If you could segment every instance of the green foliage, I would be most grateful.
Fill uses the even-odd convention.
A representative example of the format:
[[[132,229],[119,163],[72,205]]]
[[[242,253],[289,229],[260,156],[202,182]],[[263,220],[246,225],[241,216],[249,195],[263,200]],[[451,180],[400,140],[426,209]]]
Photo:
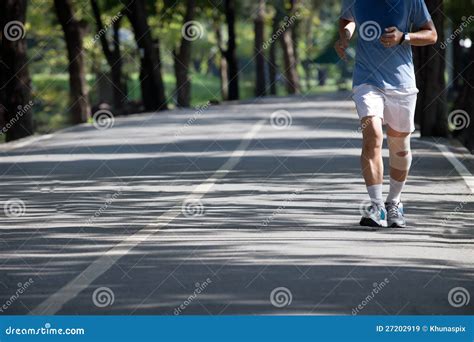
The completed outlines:
[[[39,132],[47,132],[59,129],[69,124],[67,109],[69,105],[67,68],[68,62],[63,33],[57,20],[52,0],[32,1],[28,9],[27,34],[31,63],[29,64],[35,101],[35,123]],[[224,0],[197,0],[196,19],[203,28],[203,37],[192,43],[192,64],[198,64],[200,71],[191,66],[192,94],[192,106],[201,105],[213,100],[221,100],[219,77],[209,67],[209,59],[216,67],[221,57],[217,47],[216,29],[221,27],[224,41],[226,37],[224,11]],[[175,88],[174,69],[172,51],[179,46],[186,5],[186,1],[160,0],[145,0],[148,12],[148,18],[153,37],[159,38],[162,61],[162,68],[167,96],[172,107]],[[317,57],[331,42],[336,33],[334,25],[338,15],[339,3],[319,0],[299,0],[298,12],[298,53],[300,61]],[[254,52],[254,19],[256,8],[256,2],[252,0],[236,1],[237,19],[237,53],[241,69],[240,78],[241,98],[250,98],[254,96],[255,75]],[[126,17],[122,3],[115,0],[98,0],[104,24],[109,24],[116,15],[122,14],[121,29],[121,36],[129,39],[120,41],[123,57],[123,73],[127,76],[128,96],[131,101],[140,101],[141,97],[138,78],[139,66],[139,54],[137,50],[130,25]],[[90,92],[90,98],[93,105],[98,101],[96,75],[110,71],[105,59],[99,42],[94,39],[96,27],[90,6],[89,0],[73,0],[76,19],[88,24],[84,38],[85,56]],[[270,38],[273,18],[277,8],[283,13],[289,14],[290,0],[267,1],[265,21],[266,40]],[[330,67],[330,74],[334,79],[326,89],[334,89],[339,71],[337,67]],[[298,70],[305,85],[307,75],[303,67],[299,66]],[[310,86],[316,88],[316,75],[313,67]],[[284,95],[286,90],[280,80],[277,93]],[[111,42],[112,32],[110,25],[105,35]],[[278,65],[283,65],[282,56],[278,53]]]

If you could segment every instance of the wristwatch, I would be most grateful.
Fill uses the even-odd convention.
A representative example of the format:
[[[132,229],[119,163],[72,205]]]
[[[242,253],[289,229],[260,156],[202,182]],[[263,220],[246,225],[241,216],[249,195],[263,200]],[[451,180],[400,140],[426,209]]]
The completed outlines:
[[[400,42],[400,45],[410,45],[411,37],[410,39],[410,34],[408,33],[404,33]]]

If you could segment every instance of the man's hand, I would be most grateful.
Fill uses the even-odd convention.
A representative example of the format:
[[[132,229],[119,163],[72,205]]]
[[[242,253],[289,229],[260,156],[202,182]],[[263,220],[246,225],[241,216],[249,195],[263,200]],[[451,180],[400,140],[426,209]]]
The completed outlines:
[[[334,47],[339,57],[345,61],[347,61],[346,51],[349,46],[349,40],[346,38],[341,38],[337,41],[336,42]]]
[[[350,30],[346,28],[347,29],[344,29],[343,33],[340,37],[340,38],[335,44],[335,49],[339,57],[345,61],[347,61],[346,51],[349,46],[349,42],[351,38],[352,34]]]
[[[385,29],[385,34],[383,35],[382,36],[380,40],[383,45],[387,48],[390,48],[399,45],[404,35],[405,34],[400,31],[399,31],[397,27],[390,27]]]

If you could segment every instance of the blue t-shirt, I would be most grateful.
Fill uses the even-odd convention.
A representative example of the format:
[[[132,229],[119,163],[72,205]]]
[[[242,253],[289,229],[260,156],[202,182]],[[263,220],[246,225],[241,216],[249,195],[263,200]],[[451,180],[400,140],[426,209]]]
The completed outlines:
[[[394,26],[404,33],[410,32],[412,27],[419,28],[432,19],[429,13],[424,0],[343,0],[342,12],[341,17],[348,20],[355,21],[358,33],[355,66],[353,77],[353,87],[366,83],[384,89],[401,89],[416,88],[416,84],[413,60],[411,45],[400,45],[389,48],[384,47],[380,40],[381,36],[385,33],[385,28]]]

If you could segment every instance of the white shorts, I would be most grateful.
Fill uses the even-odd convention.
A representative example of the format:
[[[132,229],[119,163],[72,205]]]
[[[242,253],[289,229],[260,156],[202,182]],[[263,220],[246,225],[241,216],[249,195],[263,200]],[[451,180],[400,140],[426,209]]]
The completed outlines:
[[[392,90],[383,89],[367,84],[362,84],[354,88],[352,98],[355,102],[357,111],[360,119],[370,116],[376,116],[382,119],[384,125],[388,125],[393,129],[399,132],[412,133],[415,129],[414,119],[415,113],[418,90],[417,88]]]

